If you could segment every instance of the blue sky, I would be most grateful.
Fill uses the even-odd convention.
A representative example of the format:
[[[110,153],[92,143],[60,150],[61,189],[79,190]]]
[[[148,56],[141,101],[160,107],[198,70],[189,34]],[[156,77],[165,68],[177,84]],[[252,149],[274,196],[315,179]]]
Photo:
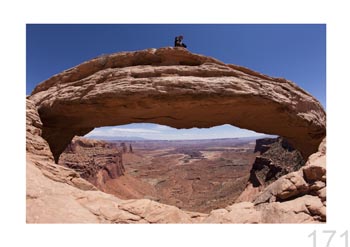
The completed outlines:
[[[172,46],[174,37],[180,34],[184,35],[184,41],[191,52],[213,57],[224,62],[241,65],[271,76],[288,78],[313,95],[326,107],[326,25],[280,24],[265,25],[261,24],[251,25],[217,24],[213,25],[197,24],[190,25],[162,24],[149,25],[143,24],[138,25],[130,24],[117,25],[85,24],[64,25],[54,24],[28,24],[26,28],[27,55],[26,60],[26,95],[30,94],[37,84],[64,70],[102,54]],[[232,137],[257,135],[251,131],[238,129],[229,125],[200,130],[196,129],[184,130],[177,130],[169,127],[150,124],[131,124],[126,126],[98,128],[93,131],[89,136],[100,135],[129,135],[155,139],[194,139]]]
[[[261,133],[257,133],[253,131],[238,128],[227,124],[210,128],[200,128],[182,129],[178,129],[167,126],[149,123],[135,123],[126,125],[110,127],[105,127],[97,128],[93,131],[86,135],[86,136],[91,138],[100,139],[101,135],[105,139],[113,139],[113,137],[140,137],[145,139],[158,140],[178,140],[205,139],[228,138],[259,136],[264,135]]]

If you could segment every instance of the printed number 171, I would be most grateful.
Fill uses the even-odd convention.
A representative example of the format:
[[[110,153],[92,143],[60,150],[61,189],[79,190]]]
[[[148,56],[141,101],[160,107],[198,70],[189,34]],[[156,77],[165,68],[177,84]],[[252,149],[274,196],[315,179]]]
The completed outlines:
[[[326,230],[322,231],[323,234],[327,234],[329,235],[327,243],[325,246],[326,247],[331,247],[331,245],[330,245],[333,239],[336,234],[336,230]],[[317,247],[317,233],[315,229],[313,232],[308,235],[308,237],[312,237],[313,241],[313,247]],[[348,247],[348,230],[347,230],[338,237],[343,238],[344,238],[345,247]]]

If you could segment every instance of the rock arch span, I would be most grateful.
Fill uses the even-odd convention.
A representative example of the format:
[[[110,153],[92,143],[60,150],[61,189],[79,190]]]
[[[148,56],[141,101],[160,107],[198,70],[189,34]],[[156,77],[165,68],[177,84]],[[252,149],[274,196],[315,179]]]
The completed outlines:
[[[133,52],[124,52],[98,57],[56,75],[38,85],[29,97],[37,106],[43,126],[42,137],[47,140],[56,162],[64,149],[75,135],[84,135],[96,127],[118,125],[141,122],[157,123],[177,128],[189,128],[194,127],[205,128],[223,124],[229,124],[263,133],[276,134],[287,138],[295,147],[301,151],[305,159],[311,154],[317,151],[318,146],[326,134],[325,112],[320,103],[311,95],[292,82],[282,78],[274,78],[237,65],[227,65],[213,58],[191,53],[185,49],[167,47],[158,49],[150,49]]]

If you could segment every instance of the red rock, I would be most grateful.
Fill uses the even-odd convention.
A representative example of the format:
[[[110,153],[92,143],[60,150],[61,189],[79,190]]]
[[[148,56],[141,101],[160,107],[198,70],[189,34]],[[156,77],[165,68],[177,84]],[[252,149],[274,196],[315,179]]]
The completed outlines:
[[[301,172],[292,172],[280,178],[275,182],[266,187],[254,201],[255,204],[257,204],[279,200],[283,200],[300,195],[305,194],[308,190],[308,185],[304,179]]]
[[[107,142],[94,140],[81,137],[75,137],[61,156],[59,162],[60,165],[71,168],[77,172],[78,172],[81,177],[87,180],[103,191],[104,184],[109,180],[114,179],[124,175],[125,169],[123,164],[121,152],[115,147]]]
[[[56,75],[37,86],[29,98],[35,102],[43,123],[43,137],[49,144],[56,161],[67,145],[75,135],[82,136],[99,126],[110,126],[144,121],[180,128],[198,127],[202,128],[225,124],[229,124],[259,132],[275,134],[286,137],[302,154],[305,159],[316,150],[326,133],[325,124],[325,111],[316,99],[293,83],[284,79],[270,77],[236,65],[228,65],[209,57],[193,54],[186,50],[168,47],[169,48],[151,49],[135,52],[124,52],[96,58]]]
[[[320,181],[325,182],[326,180],[326,139],[324,139],[320,145],[319,150],[319,151],[311,155],[306,163],[305,167],[303,169],[304,175],[307,180],[311,182],[314,181]]]

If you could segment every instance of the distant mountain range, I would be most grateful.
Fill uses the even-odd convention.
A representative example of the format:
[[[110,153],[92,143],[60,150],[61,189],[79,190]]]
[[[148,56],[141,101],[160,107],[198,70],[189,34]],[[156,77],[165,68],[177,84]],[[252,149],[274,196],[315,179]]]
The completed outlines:
[[[96,140],[115,141],[159,141],[154,139],[150,139],[134,136],[91,136],[91,137],[87,136],[87,138]],[[274,138],[278,136],[272,135],[262,135],[260,136],[243,137],[229,138],[225,138],[205,139],[196,139],[192,141],[197,141],[204,140],[202,141],[209,140],[214,140],[233,139],[248,140],[252,140],[266,138]],[[191,141],[192,139],[190,140],[158,140],[161,141]]]
[[[113,137],[107,136],[87,136],[86,138],[98,140],[103,140],[107,141],[116,140],[123,141],[123,140],[128,141],[132,141],[149,140],[142,137],[130,136],[122,136],[124,137],[118,136],[111,136]]]

